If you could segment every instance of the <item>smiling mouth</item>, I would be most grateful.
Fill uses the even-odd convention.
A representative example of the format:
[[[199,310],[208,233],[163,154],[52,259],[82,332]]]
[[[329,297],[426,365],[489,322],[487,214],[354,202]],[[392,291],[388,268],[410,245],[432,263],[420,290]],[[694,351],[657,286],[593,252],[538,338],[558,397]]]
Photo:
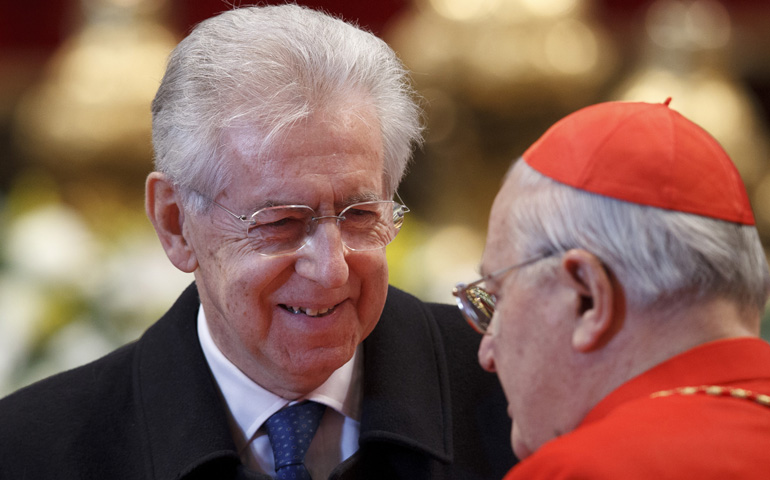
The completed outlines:
[[[330,314],[334,312],[337,306],[336,305],[330,308],[318,309],[291,306],[280,304],[279,306],[284,309],[291,313],[296,314],[303,314],[310,317],[322,317]]]

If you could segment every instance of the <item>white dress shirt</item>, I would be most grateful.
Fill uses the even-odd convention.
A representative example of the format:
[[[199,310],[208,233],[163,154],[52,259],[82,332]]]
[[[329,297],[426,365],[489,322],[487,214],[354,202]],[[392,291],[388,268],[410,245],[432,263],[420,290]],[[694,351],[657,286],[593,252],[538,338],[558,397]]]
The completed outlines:
[[[240,370],[221,352],[212,339],[202,306],[199,310],[197,326],[201,347],[225,402],[231,429],[236,447],[244,465],[253,470],[274,475],[275,471],[272,449],[263,424],[273,414],[287,405],[309,399],[328,406],[307,453],[305,463],[313,478],[326,478],[337,465],[352,455],[358,448],[362,392],[363,354],[359,345],[352,359],[333,373],[326,382],[304,397],[295,401],[290,401],[274,394],[255,383]]]

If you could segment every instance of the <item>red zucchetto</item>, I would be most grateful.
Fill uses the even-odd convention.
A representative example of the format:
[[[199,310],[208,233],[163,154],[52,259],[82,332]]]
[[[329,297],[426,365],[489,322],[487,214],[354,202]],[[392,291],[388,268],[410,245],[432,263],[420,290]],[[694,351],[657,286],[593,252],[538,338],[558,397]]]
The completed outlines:
[[[704,130],[668,106],[669,98],[665,103],[607,102],[587,107],[567,116],[555,124],[522,155],[527,164],[542,174],[564,184],[586,191],[633,203],[689,213],[753,226],[755,222],[745,187],[734,164],[718,142]]]

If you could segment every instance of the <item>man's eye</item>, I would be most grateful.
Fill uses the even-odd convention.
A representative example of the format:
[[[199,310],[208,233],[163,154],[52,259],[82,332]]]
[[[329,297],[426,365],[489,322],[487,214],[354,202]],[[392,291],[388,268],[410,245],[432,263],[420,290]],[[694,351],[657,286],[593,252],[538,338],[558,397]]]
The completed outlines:
[[[292,218],[287,217],[286,218],[282,218],[270,221],[271,222],[257,222],[254,226],[254,228],[274,227],[275,228],[289,226],[294,223],[302,223],[300,219]]]
[[[375,217],[379,214],[375,211],[358,208],[353,208],[346,211],[344,215],[346,217]]]

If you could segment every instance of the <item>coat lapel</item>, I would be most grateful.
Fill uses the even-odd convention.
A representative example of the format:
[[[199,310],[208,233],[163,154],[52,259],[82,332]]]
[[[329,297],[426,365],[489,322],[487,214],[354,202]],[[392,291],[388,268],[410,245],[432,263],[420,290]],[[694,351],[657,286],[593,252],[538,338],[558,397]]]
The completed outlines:
[[[197,291],[193,284],[181,296],[165,316],[148,330],[138,343],[134,369],[136,401],[140,408],[141,421],[146,427],[148,468],[156,479],[175,479],[202,468],[215,468],[220,471],[235,470],[240,462],[230,432],[224,406],[199,344],[197,336],[196,321],[199,305]],[[233,478],[227,476],[216,478]]]
[[[452,432],[448,377],[443,345],[434,320],[424,304],[413,297],[390,286],[386,304],[378,325],[364,343],[364,388],[360,440],[361,446],[373,442],[388,442],[428,454],[445,463],[452,462]]]

